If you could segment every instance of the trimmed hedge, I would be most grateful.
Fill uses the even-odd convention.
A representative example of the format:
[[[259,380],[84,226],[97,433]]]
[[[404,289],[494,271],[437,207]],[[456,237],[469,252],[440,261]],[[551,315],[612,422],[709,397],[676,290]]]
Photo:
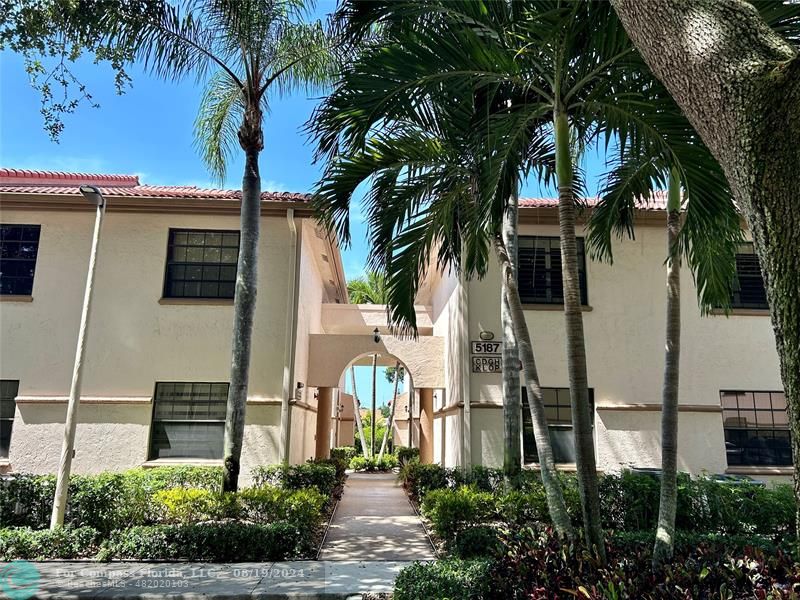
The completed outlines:
[[[420,600],[443,599],[461,600],[480,599],[488,596],[489,592],[491,563],[487,561],[465,561],[453,559],[428,563],[415,563],[403,569],[395,580],[394,600]]]
[[[101,559],[193,560],[214,562],[280,560],[301,556],[311,549],[310,542],[304,532],[293,524],[282,522],[262,524],[228,522],[174,525],[137,526],[113,532],[101,551]]]
[[[255,487],[270,485],[290,490],[295,490],[312,487],[316,488],[319,492],[326,496],[330,496],[338,484],[337,471],[334,465],[324,462],[310,462],[302,465],[272,465],[255,467],[251,472]]]
[[[75,475],[70,478],[68,503],[64,523],[76,527],[91,527],[103,533],[133,524],[143,524],[153,519],[151,498],[155,492],[178,487],[188,487],[216,490],[221,489],[222,469],[217,467],[159,467],[146,469],[139,468],[117,473],[104,473],[89,476]],[[4,526],[28,527],[42,529],[48,527],[55,488],[55,475],[35,475],[22,473],[4,476],[0,481],[0,522]]]
[[[794,496],[790,485],[783,484],[768,488],[756,484],[721,482],[705,477],[691,479],[685,474],[679,478],[676,524],[678,530],[733,535],[794,536]],[[518,489],[505,493],[503,489],[501,471],[494,469],[474,468],[468,476],[456,469],[447,469],[439,466],[410,463],[402,467],[400,475],[411,495],[421,500],[422,508],[426,513],[426,498],[437,490],[437,503],[449,494],[454,502],[467,502],[470,498],[458,496],[462,487],[467,485],[474,491],[490,492],[495,500],[494,510],[489,514],[472,506],[462,506],[459,529],[495,521],[517,526],[550,521],[543,487],[537,473],[528,471],[520,480]],[[601,508],[604,528],[615,531],[654,531],[657,523],[660,482],[650,476],[627,472],[617,475],[605,475],[600,478]],[[560,474],[561,482],[568,511],[577,527],[581,522],[580,498],[575,476]],[[474,510],[485,516],[470,523],[469,513]],[[451,524],[443,523],[439,526],[445,531],[452,530]],[[428,514],[437,529],[436,514]]]
[[[65,526],[51,533],[47,528],[54,490],[54,476],[16,475],[4,478],[0,487],[0,517],[5,528],[0,528],[0,560],[60,558],[127,558],[207,560],[275,560],[300,556],[313,550],[323,515],[323,510],[330,497],[318,489],[333,490],[336,484],[336,468],[331,464],[308,464],[295,467],[265,467],[260,470],[263,477],[260,488],[244,488],[236,493],[221,493],[221,468],[162,467],[71,478]],[[270,477],[286,487],[276,487],[262,482]]]
[[[66,527],[52,531],[48,529],[36,530],[26,527],[0,529],[0,560],[7,561],[18,559],[36,560],[51,559],[69,559],[93,557],[97,553],[101,537],[98,531],[90,527],[82,527],[78,528]]]
[[[355,471],[365,471],[369,472],[384,471],[390,470],[398,466],[398,460],[393,454],[384,454],[379,461],[378,457],[372,457],[368,458],[361,456],[355,456],[350,461],[349,468]]]

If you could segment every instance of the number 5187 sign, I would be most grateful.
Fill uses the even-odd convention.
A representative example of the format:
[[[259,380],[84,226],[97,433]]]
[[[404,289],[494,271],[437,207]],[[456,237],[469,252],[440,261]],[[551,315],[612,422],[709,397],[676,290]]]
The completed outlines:
[[[500,354],[502,347],[502,343],[493,341],[471,341],[471,369],[473,373],[500,373],[502,370],[502,360]]]

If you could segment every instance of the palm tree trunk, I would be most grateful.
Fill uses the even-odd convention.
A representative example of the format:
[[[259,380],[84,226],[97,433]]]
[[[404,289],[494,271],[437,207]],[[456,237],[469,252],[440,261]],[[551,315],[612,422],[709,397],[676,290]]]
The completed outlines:
[[[570,139],[569,124],[565,113],[556,110],[554,121],[557,178],[559,195],[559,220],[565,319],[566,323],[567,357],[578,485],[581,498],[585,538],[587,545],[595,550],[601,559],[605,560],[605,547],[601,521],[598,482],[593,435],[593,416],[590,407],[577,253],[577,242],[575,232],[576,211],[573,184],[573,169],[570,151]]]
[[[677,464],[680,338],[681,332],[680,301],[680,257],[676,248],[680,227],[680,182],[677,171],[674,167],[670,173],[667,215],[668,264],[667,271],[667,302],[665,367],[662,394],[662,471],[658,522],[653,557],[653,567],[657,568],[672,557],[675,528],[675,522],[677,499]]]
[[[375,437],[377,424],[376,409],[376,397],[377,393],[376,388],[377,362],[378,355],[376,352],[373,356],[372,373],[372,394],[371,415],[372,421],[371,426],[370,457],[375,457]]]
[[[502,365],[503,412],[504,424],[504,465],[503,469],[506,488],[516,487],[519,483],[522,460],[520,443],[521,433],[521,399],[519,365],[519,354],[508,297],[508,289],[504,278],[501,290],[501,317],[503,336]],[[515,190],[504,213],[503,226],[503,239],[511,264],[511,270],[515,281],[517,277],[517,240],[518,192]]]
[[[379,463],[382,458],[387,445],[387,441],[393,426],[397,401],[399,380],[400,380],[400,363],[396,361],[394,376],[394,388],[392,405],[391,407],[387,426],[385,430],[378,458]]]
[[[516,338],[528,397],[543,486],[545,491],[549,513],[558,537],[574,539],[574,531],[568,513],[555,466],[549,432],[530,334],[525,319],[513,266],[502,238],[495,238],[494,249],[500,263],[504,284],[507,290],[508,304]]]
[[[223,491],[237,491],[244,432],[246,405],[248,388],[252,333],[257,291],[257,262],[260,219],[261,186],[258,162],[261,144],[251,143],[245,147],[246,160],[242,187],[240,243],[234,301],[234,316],[230,384],[227,404],[224,445]],[[243,147],[248,138],[240,132]],[[260,126],[257,132],[260,138]]]
[[[353,384],[353,393],[354,415],[361,445],[362,453],[365,458],[368,457],[368,453],[363,428],[363,424],[360,412],[361,408],[357,393],[355,372],[354,370],[354,366],[351,366],[350,370]]]

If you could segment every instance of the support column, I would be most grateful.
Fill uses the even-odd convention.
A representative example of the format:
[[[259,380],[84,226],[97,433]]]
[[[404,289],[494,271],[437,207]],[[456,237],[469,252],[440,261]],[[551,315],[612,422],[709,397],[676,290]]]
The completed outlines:
[[[433,462],[433,388],[419,388],[420,414],[420,433],[419,438],[420,462],[424,464],[429,464]]]
[[[328,387],[319,387],[317,401],[316,440],[315,458],[330,458],[330,437],[332,406],[332,388]]]

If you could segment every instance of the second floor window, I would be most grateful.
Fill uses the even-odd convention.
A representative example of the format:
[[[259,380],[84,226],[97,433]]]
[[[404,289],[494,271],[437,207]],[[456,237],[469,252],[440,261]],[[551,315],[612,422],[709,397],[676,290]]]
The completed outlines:
[[[550,438],[556,463],[575,463],[574,437],[572,427],[572,417],[569,388],[542,388],[544,406],[550,432]],[[522,393],[523,427],[523,454],[525,463],[538,463],[538,454],[536,448],[531,414],[526,390],[523,386]],[[589,394],[592,416],[594,413],[594,398],[593,389],[589,388]]]
[[[33,283],[37,257],[40,234],[40,225],[28,225],[4,224],[0,227],[0,295],[24,295],[28,296],[32,294]]]
[[[19,380],[0,380],[0,458],[7,458],[10,446],[13,425],[15,413],[15,399],[18,393]]]
[[[754,309],[763,309],[768,310],[767,297],[758,259],[752,242],[740,244],[736,256],[736,280],[733,287],[733,294],[731,306],[735,308]]]
[[[236,231],[170,230],[164,292],[164,298],[215,298],[230,299],[234,297],[240,234]]]
[[[520,236],[518,241],[519,253],[518,282],[521,301],[527,304],[563,304],[564,300],[561,260],[560,241],[558,237],[529,236]],[[577,240],[580,293],[582,306],[588,304],[584,242],[581,237]]]
[[[221,459],[223,454],[223,445],[228,389],[229,383],[162,382],[156,384],[149,456],[150,459],[168,458],[191,459]]]
[[[728,466],[792,466],[790,434],[788,422],[787,402],[783,392],[721,391],[721,398],[727,460]]]

